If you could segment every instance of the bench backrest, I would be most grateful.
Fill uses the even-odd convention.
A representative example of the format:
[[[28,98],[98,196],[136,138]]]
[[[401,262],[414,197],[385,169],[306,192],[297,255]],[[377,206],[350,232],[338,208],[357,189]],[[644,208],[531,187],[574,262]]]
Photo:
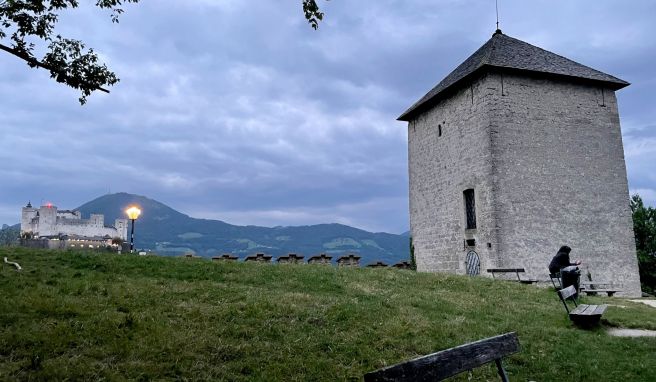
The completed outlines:
[[[550,273],[549,275],[551,279],[551,281],[555,289],[558,290],[562,288],[562,284],[560,272],[556,272],[558,273]],[[555,284],[557,283],[553,280],[557,280],[558,281],[558,285]]]
[[[570,311],[569,308],[566,303],[567,299],[573,296],[577,293],[576,289],[573,285],[566,288],[564,288],[558,291],[558,294],[565,308],[568,313],[568,315]],[[575,306],[579,306],[578,305],[575,299],[571,299],[573,300]]]
[[[397,382],[410,381],[438,381],[496,360],[500,375],[503,370],[500,366],[501,358],[519,351],[520,349],[518,338],[516,332],[512,332],[463,345],[431,354],[365,374],[364,378],[365,382],[374,382],[393,381]]]
[[[558,292],[562,299],[566,300],[577,293],[575,288],[573,285],[566,288],[564,288],[558,291]]]

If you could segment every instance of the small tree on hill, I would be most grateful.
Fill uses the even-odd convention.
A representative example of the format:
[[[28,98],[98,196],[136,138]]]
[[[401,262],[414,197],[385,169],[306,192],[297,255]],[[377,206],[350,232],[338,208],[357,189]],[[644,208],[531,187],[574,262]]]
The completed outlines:
[[[411,236],[409,240],[410,252],[410,257],[411,269],[416,271],[417,268],[413,242],[412,238]]]

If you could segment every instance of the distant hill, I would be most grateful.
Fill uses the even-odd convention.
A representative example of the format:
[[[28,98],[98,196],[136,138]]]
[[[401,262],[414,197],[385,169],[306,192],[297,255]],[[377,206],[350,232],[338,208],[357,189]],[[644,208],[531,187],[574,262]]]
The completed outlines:
[[[0,230],[0,246],[13,245],[17,244],[20,233],[20,225],[18,224],[12,226],[6,225],[8,224],[3,224]]]
[[[276,256],[293,252],[307,256],[322,253],[327,253],[336,256],[347,253],[356,253],[363,257],[362,263],[366,264],[379,260],[391,263],[409,259],[409,241],[407,236],[384,233],[373,233],[341,224],[323,224],[306,226],[284,227],[235,226],[219,220],[196,219],[175,210],[158,201],[142,196],[125,193],[117,193],[102,196],[78,207],[85,219],[91,213],[104,213],[106,224],[112,224],[115,218],[125,218],[124,209],[131,204],[138,204],[142,210],[142,216],[136,221],[135,236],[135,247],[140,248],[148,248],[165,255],[175,255],[187,252],[193,252],[200,256],[209,257],[224,253],[232,253],[241,257],[258,252],[262,252]]]

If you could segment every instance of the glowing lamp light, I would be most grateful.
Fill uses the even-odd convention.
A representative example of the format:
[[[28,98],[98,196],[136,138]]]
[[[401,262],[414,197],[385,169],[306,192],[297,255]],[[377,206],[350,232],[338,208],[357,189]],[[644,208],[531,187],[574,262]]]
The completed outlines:
[[[130,253],[134,253],[134,231],[135,221],[139,216],[141,212],[141,210],[136,206],[130,206],[125,212],[130,220],[132,221],[132,226],[130,238]]]
[[[138,207],[134,206],[130,206],[125,212],[130,220],[134,220],[138,219],[139,215],[141,214],[141,210]]]

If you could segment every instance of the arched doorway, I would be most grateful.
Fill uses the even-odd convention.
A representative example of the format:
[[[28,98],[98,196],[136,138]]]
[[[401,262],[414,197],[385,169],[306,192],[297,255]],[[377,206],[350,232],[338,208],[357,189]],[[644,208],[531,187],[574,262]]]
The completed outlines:
[[[476,276],[480,274],[480,260],[478,255],[475,251],[471,250],[467,253],[465,262],[466,270],[467,275],[472,276]]]

